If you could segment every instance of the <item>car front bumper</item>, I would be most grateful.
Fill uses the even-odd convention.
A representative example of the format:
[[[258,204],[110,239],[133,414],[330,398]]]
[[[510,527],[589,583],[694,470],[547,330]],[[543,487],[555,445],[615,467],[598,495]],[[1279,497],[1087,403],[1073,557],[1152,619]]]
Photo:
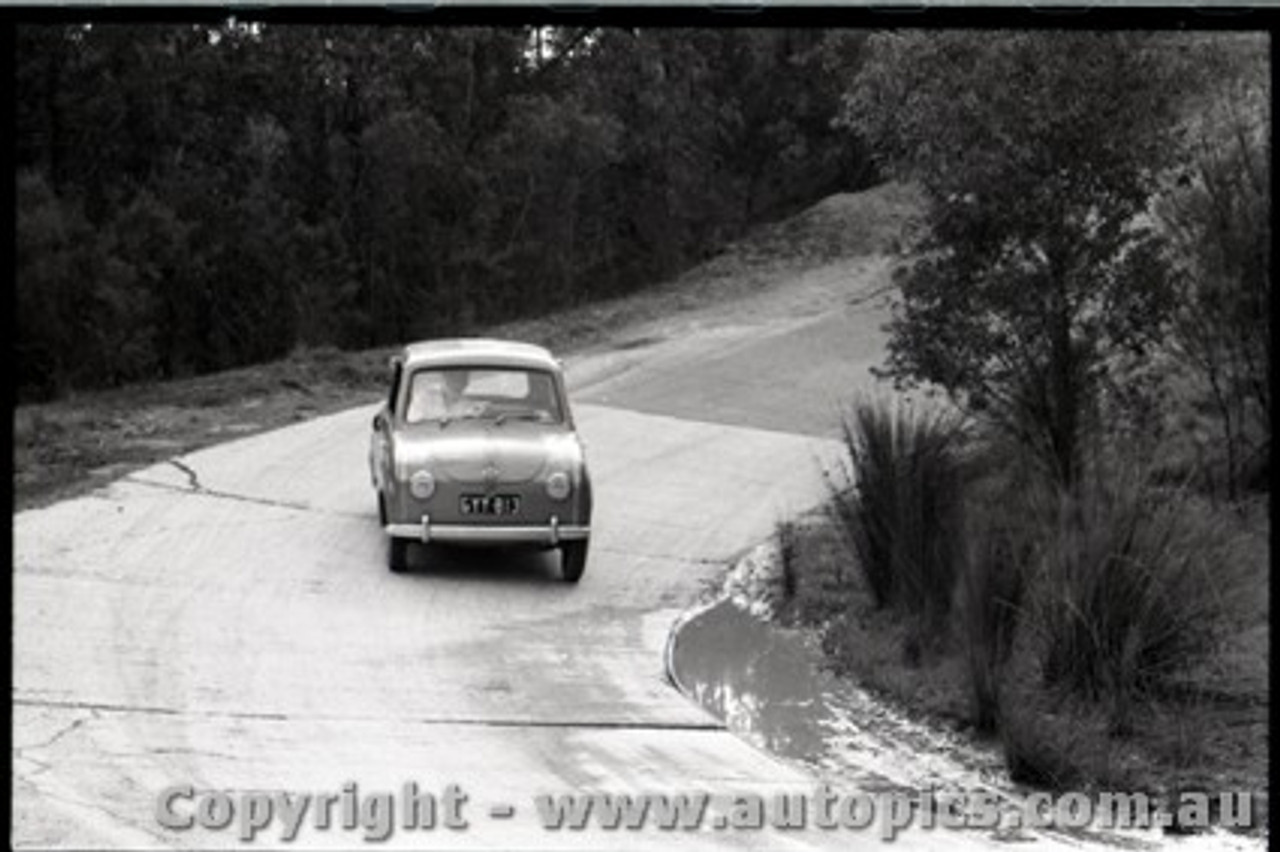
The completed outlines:
[[[541,545],[554,547],[563,542],[586,540],[590,534],[590,526],[561,524],[557,517],[552,517],[549,524],[518,526],[433,524],[428,515],[424,515],[419,524],[389,524],[384,527],[386,534],[395,538],[411,539],[423,542],[435,542],[457,544],[496,545]]]

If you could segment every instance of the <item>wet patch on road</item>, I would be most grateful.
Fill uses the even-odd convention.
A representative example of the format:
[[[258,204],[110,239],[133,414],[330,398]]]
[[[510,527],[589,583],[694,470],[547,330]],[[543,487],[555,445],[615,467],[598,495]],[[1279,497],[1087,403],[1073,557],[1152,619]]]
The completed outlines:
[[[744,600],[726,597],[678,621],[668,652],[669,673],[677,688],[719,719],[733,732],[762,749],[803,765],[832,784],[875,794],[882,792],[985,792],[1006,813],[1021,807],[1030,790],[1009,780],[997,747],[972,741],[964,735],[911,720],[857,686],[822,669],[822,652],[805,633],[771,624],[744,608]],[[1104,849],[1156,850],[1170,848],[1173,839],[1154,830],[1110,830],[1046,828],[1043,834],[1075,844],[1088,843]],[[1216,831],[1177,840],[1178,849],[1250,849],[1250,840]],[[1037,836],[1023,828],[1005,824],[985,832],[991,840],[1004,843],[1034,842]]]
[[[774,629],[728,600],[720,601],[683,623],[671,653],[672,676],[680,689],[733,730],[767,751],[804,763],[816,769],[828,769],[840,750],[836,744],[843,725],[837,696],[831,693],[836,685],[815,666],[815,653],[798,633]],[[873,772],[857,771],[859,783],[870,789],[887,789],[895,786],[888,778]]]

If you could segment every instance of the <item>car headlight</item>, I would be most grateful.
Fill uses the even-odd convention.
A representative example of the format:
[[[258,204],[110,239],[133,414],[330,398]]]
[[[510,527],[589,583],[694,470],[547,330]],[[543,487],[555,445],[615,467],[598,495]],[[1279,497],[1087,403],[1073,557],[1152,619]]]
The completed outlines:
[[[567,473],[559,471],[550,475],[546,482],[546,491],[549,497],[554,500],[563,500],[567,498],[571,491],[571,482]]]
[[[434,478],[428,471],[420,470],[411,476],[409,482],[410,490],[413,496],[420,500],[427,500],[433,495],[436,487],[436,483]]]

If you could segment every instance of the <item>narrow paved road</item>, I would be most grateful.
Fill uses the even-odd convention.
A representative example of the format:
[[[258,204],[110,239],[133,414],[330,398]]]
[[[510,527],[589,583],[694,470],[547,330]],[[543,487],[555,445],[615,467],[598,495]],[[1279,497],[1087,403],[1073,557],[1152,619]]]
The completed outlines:
[[[157,793],[178,782],[200,790],[338,792],[351,781],[366,792],[398,790],[407,780],[437,794],[453,783],[466,790],[468,828],[395,833],[385,845],[439,848],[850,848],[849,834],[816,831],[547,831],[537,820],[532,797],[586,790],[626,793],[810,791],[816,781],[739,740],[667,684],[663,650],[674,619],[718,580],[726,560],[770,534],[776,519],[816,504],[824,494],[823,469],[834,462],[837,403],[867,379],[865,368],[881,352],[876,310],[838,306],[820,311],[747,312],[741,322],[649,328],[633,344],[574,358],[569,374],[597,488],[596,532],[587,573],[576,588],[558,582],[552,557],[431,553],[412,575],[388,573],[364,459],[370,409],[360,409],[208,449],[140,472],[88,497],[15,516],[13,846],[235,846],[236,831],[165,831],[154,818]],[[320,831],[308,818],[295,845],[350,847],[362,843],[362,831]],[[278,823],[259,835],[259,844],[281,845]],[[497,803],[515,805],[513,817],[490,816]]]

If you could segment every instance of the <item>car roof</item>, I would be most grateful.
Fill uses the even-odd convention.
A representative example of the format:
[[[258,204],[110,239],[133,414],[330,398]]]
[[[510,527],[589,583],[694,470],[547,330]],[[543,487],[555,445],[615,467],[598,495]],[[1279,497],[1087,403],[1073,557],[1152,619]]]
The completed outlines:
[[[452,338],[417,342],[406,345],[401,353],[406,367],[411,368],[426,366],[479,366],[512,367],[558,370],[560,365],[556,358],[545,348],[524,342],[486,338]]]

